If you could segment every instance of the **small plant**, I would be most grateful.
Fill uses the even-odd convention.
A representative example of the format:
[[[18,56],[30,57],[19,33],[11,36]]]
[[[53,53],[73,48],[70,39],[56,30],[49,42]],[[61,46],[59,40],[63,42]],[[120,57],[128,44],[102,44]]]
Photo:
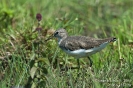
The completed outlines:
[[[36,16],[36,18],[38,22],[38,24],[36,30],[38,33],[38,40],[42,40],[40,38],[41,33],[40,33],[42,29],[41,25],[40,27],[40,21],[42,20],[42,16],[39,12]],[[36,44],[38,45],[38,49],[37,54],[38,52],[38,58],[39,56],[39,42]]]
[[[38,37],[36,43],[35,41],[33,45],[35,52],[35,58],[32,59],[30,63],[30,76],[26,85],[26,88],[32,88],[37,87],[35,88],[42,86],[44,87],[45,85],[45,79],[46,81],[44,74],[47,74],[47,70],[44,65],[45,65],[44,61],[41,59],[41,52],[40,48],[41,36],[42,27],[41,27],[40,23],[42,19],[42,16],[39,12],[36,16],[37,22],[38,20],[37,29],[36,27],[35,31],[38,32]],[[37,47],[36,45],[37,43]]]

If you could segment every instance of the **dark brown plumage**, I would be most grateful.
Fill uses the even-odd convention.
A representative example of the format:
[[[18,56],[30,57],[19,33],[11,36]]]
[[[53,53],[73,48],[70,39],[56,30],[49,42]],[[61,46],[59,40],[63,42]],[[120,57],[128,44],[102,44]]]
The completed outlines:
[[[62,40],[59,46],[60,48],[72,51],[80,49],[87,49],[85,50],[90,49],[96,47],[97,47],[103,43],[108,42],[112,42],[116,40],[116,38],[112,38],[100,39],[96,39],[88,37],[82,36],[72,36],[68,37]]]

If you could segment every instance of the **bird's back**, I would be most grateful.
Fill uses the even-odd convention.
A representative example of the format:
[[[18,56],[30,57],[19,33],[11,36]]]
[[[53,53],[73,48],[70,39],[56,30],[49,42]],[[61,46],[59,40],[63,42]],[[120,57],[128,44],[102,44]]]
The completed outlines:
[[[80,49],[84,49],[87,50],[92,48],[97,47],[106,42],[108,42],[106,43],[112,42],[116,40],[116,38],[111,38],[101,39],[97,39],[89,37],[83,36],[70,36],[62,40],[59,46],[63,49],[69,50],[72,51]]]

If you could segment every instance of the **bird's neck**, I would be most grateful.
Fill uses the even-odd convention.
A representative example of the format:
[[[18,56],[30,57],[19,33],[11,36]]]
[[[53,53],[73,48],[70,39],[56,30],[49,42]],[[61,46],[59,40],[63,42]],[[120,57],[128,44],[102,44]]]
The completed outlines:
[[[67,38],[67,36],[66,36],[62,38],[58,38],[58,43],[60,46],[60,44],[63,40]]]

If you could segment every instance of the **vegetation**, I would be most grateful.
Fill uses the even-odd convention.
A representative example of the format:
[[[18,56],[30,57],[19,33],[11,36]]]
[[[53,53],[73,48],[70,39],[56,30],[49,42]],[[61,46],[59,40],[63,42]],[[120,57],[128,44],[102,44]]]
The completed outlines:
[[[0,66],[0,88],[22,88],[20,87],[30,88],[85,88],[129,88],[133,87],[133,19],[133,9],[132,0],[20,0],[1,0],[0,3]],[[59,28],[65,28],[70,35],[82,35],[89,36],[97,38],[103,38],[116,36],[117,40],[115,43],[111,44],[104,49],[100,52],[90,57],[93,61],[93,65],[91,69],[89,66],[89,62],[87,58],[81,58],[80,61],[81,67],[79,72],[75,69],[70,68],[77,66],[76,59],[72,57],[67,55],[59,49],[57,44],[57,40],[53,38],[51,40],[50,38],[53,32]],[[35,17],[38,12],[42,16],[40,19]]]

